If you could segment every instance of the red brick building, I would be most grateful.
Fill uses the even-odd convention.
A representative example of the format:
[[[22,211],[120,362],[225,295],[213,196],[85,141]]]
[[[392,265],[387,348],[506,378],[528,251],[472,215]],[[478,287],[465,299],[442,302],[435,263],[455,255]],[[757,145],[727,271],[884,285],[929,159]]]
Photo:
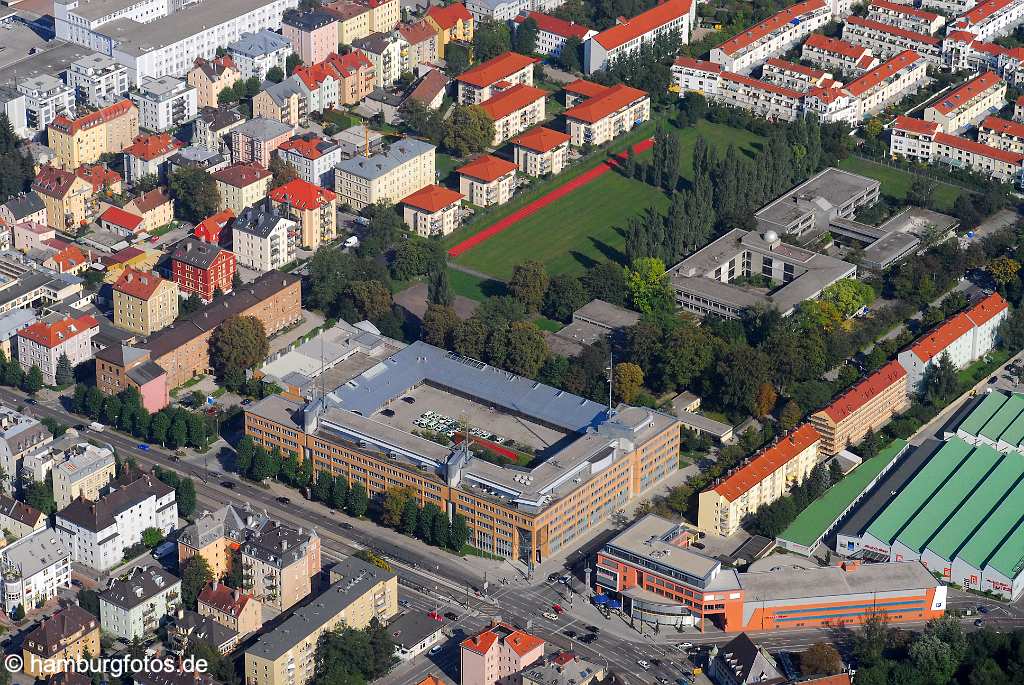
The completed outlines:
[[[215,245],[189,238],[178,245],[172,256],[172,280],[177,283],[181,291],[189,294],[194,293],[206,301],[213,300],[216,289],[226,293],[231,291],[233,279],[236,272],[236,258],[234,254]]]

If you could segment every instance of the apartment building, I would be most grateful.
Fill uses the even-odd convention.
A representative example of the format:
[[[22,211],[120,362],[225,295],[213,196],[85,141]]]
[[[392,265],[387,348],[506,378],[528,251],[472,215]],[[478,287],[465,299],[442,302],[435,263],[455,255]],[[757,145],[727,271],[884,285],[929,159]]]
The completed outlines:
[[[269,198],[275,210],[298,225],[298,245],[305,249],[314,251],[323,243],[330,242],[336,238],[337,196],[333,191],[302,179],[298,178],[270,191]]]
[[[320,539],[315,530],[296,529],[270,519],[253,535],[248,536],[240,548],[243,583],[261,603],[279,611],[285,611],[309,595],[312,589],[312,579],[321,572],[321,561]]]
[[[519,26],[528,19],[532,19],[537,25],[536,52],[555,57],[559,56],[566,41],[569,37],[576,37],[582,44],[597,34],[597,31],[571,21],[567,21],[541,12],[529,11],[518,14],[512,21]]]
[[[56,385],[56,373],[60,358],[66,356],[73,367],[93,358],[92,338],[99,333],[99,322],[89,314],[78,317],[68,317],[54,323],[37,322],[23,329],[18,332],[18,361],[27,374],[33,365],[41,369],[45,385]]]
[[[415,23],[399,25],[398,31],[406,46],[402,46],[401,65],[401,71],[415,73],[420,65],[436,64],[439,58],[437,34],[431,25],[423,19]]]
[[[403,138],[380,151],[369,155],[362,153],[338,163],[335,170],[335,190],[341,202],[348,204],[358,212],[368,205],[380,202],[396,203],[420,189],[435,182],[435,146],[413,138]]]
[[[184,527],[178,539],[178,558],[179,566],[195,555],[202,556],[210,568],[215,579],[221,579],[231,571],[234,553],[250,533],[254,534],[269,521],[269,516],[264,512],[258,512],[247,504],[243,507],[237,507],[229,504],[215,511],[204,510],[196,518],[194,522]]]
[[[218,245],[230,235],[230,230],[226,235],[224,232],[235,218],[234,212],[230,209],[224,209],[198,223],[194,229],[193,236],[198,240],[209,243],[213,245]]]
[[[992,293],[963,312],[952,317],[920,339],[908,349],[899,353],[898,360],[906,371],[908,388],[912,392],[916,392],[927,368],[946,354],[957,369],[962,369],[983,356],[996,346],[998,325],[1008,316],[1008,303],[999,293]]]
[[[162,180],[166,177],[167,162],[184,145],[167,133],[151,134],[142,134],[136,137],[131,145],[123,149],[125,179],[128,184],[134,184],[140,179],[147,176],[156,176]]]
[[[11,494],[22,472],[22,462],[25,457],[38,451],[44,446],[52,442],[53,436],[39,420],[10,408],[0,405],[0,467],[10,476],[1,484],[5,492]]]
[[[23,672],[27,675],[39,679],[46,678],[65,671],[65,664],[78,659],[100,654],[100,625],[98,619],[76,604],[67,604],[48,618],[44,619],[37,627],[25,636],[22,647]]]
[[[118,102],[129,90],[129,76],[127,68],[103,53],[95,53],[72,62],[67,71],[67,84],[75,90],[76,99],[96,108],[103,108]]]
[[[139,132],[139,111],[129,100],[123,100],[73,120],[63,115],[55,118],[47,127],[48,145],[54,151],[56,164],[66,170],[71,171],[82,165],[97,162],[103,154],[120,152],[132,142]]]
[[[92,184],[74,172],[61,170],[55,167],[43,166],[32,183],[32,190],[41,198],[46,209],[46,224],[52,228],[58,228],[65,232],[76,233],[82,225],[86,224],[94,208]]]
[[[911,406],[906,380],[906,372],[897,360],[893,360],[857,384],[822,410],[811,415],[809,421],[821,437],[820,453],[831,456],[858,442],[870,431],[877,431],[889,422],[894,416],[903,412]]]
[[[113,286],[114,311],[113,321],[116,326],[146,336],[174,323],[179,311],[179,289],[175,282],[163,279],[155,274],[126,268],[121,274]]]
[[[320,11],[329,14],[337,20],[337,27],[338,31],[337,40],[339,44],[348,45],[357,39],[365,37],[371,33],[370,24],[370,8],[363,4],[348,0],[336,0],[321,6]]]
[[[237,162],[213,174],[220,195],[219,210],[231,209],[237,217],[245,208],[261,202],[267,195],[272,178],[272,173],[265,167],[256,162]]]
[[[826,88],[834,84],[833,73],[776,58],[772,58],[763,63],[761,75],[761,80],[768,83],[805,93],[817,88]]]
[[[498,92],[479,105],[494,123],[495,134],[492,144],[496,148],[507,140],[543,121],[545,117],[545,102],[548,91],[531,86],[519,84]]]
[[[769,58],[778,56],[797,46],[806,36],[828,24],[835,14],[828,0],[804,0],[785,9],[729,39],[710,51],[710,61],[721,64],[725,71],[747,74]]]
[[[462,194],[439,185],[429,185],[402,200],[404,222],[413,232],[423,237],[444,236],[452,232],[461,225],[462,213],[461,204]]]
[[[144,129],[157,133],[167,131],[192,120],[197,116],[198,106],[197,89],[184,80],[168,76],[162,76],[158,78],[145,78],[140,81],[137,91],[131,92],[131,98],[139,110],[140,126]]]
[[[792,487],[803,482],[817,463],[821,438],[811,424],[803,424],[756,455],[726,478],[700,494],[698,498],[698,527],[700,531],[725,536],[731,535],[738,529],[744,518],[787,494]]]
[[[22,502],[4,494],[0,494],[0,528],[4,531],[8,544],[12,543],[33,533],[47,526],[48,518],[44,513]]]
[[[398,613],[398,592],[397,575],[392,571],[386,571],[354,557],[348,557],[331,568],[332,585],[313,602],[298,609],[276,629],[261,636],[244,654],[245,681],[251,685],[307,685],[315,675],[317,645],[323,635],[339,626],[363,630],[374,618],[383,623]]]
[[[116,460],[111,449],[81,442],[55,452],[52,446],[48,451],[53,458],[52,476],[54,499],[58,510],[68,506],[76,499],[81,498],[91,501],[99,500],[102,490],[116,477]]]
[[[498,91],[507,90],[516,85],[533,86],[533,66],[540,60],[513,52],[507,52],[499,56],[475,66],[457,77],[458,101],[463,104],[481,104],[494,96]]]
[[[924,109],[924,121],[938,123],[942,131],[948,134],[952,134],[979,121],[988,115],[997,113],[1005,103],[1007,85],[995,72],[987,71],[974,77]]]
[[[234,86],[242,77],[241,73],[230,54],[210,60],[202,58],[196,58],[193,68],[188,71],[186,78],[187,84],[196,90],[197,108],[220,107],[219,95],[226,89]],[[218,148],[208,148],[214,150]]]
[[[720,74],[720,81],[715,99],[724,104],[744,109],[757,116],[771,120],[793,121],[800,117],[803,109],[803,93],[792,89],[731,72],[725,71]]]
[[[73,87],[64,84],[60,79],[48,74],[41,75],[18,81],[17,89],[25,98],[26,124],[29,129],[36,132],[45,130],[49,123],[61,115],[70,118],[74,118],[75,108],[75,92]]]
[[[0,606],[9,615],[18,605],[27,611],[57,596],[59,592],[70,587],[70,554],[60,543],[53,529],[46,525],[46,516],[33,509],[41,518],[42,525],[23,534],[19,539],[9,543],[0,552],[0,589]]]
[[[207,302],[214,300],[214,294],[218,290],[224,293],[231,291],[233,278],[236,271],[236,256],[231,252],[214,245],[195,240],[190,238],[178,244],[172,254],[172,278],[182,293],[195,294]]]
[[[675,33],[683,45],[689,42],[690,33],[696,23],[696,3],[689,0],[668,0],[629,19],[621,20],[615,25],[590,37],[583,45],[583,66],[585,74],[591,74],[604,69],[614,60],[633,53],[638,50],[645,44],[651,43],[660,36]]]
[[[272,119],[258,117],[249,120],[234,128],[231,132],[231,149],[233,162],[256,162],[265,167],[269,167],[271,156],[278,146],[287,141],[294,132],[294,126]]]
[[[914,32],[876,21],[855,16],[850,16],[845,20],[842,36],[844,41],[867,48],[875,55],[884,60],[909,50],[919,54],[935,67],[940,67],[943,63],[941,38]]]
[[[304,67],[297,69],[294,75],[299,78],[310,92],[307,111],[322,111],[337,105],[356,105],[363,101],[378,84],[378,71],[375,62],[361,50],[355,50],[344,55],[333,53],[323,62],[308,68]],[[385,67],[389,70],[393,68],[394,62],[389,61]],[[389,60],[394,57],[394,53],[389,53]]]
[[[446,5],[431,5],[424,16],[424,20],[435,29],[438,37],[438,57],[444,59],[446,46],[452,41],[468,44],[472,43],[474,38],[475,19],[463,3],[453,3]]]
[[[202,615],[194,611],[181,609],[168,621],[167,630],[168,652],[182,656],[191,652],[194,645],[203,643],[214,649],[221,655],[228,655],[237,645],[240,638],[237,632],[229,629],[207,616]]]
[[[709,100],[717,97],[720,80],[720,75],[724,69],[721,65],[713,62],[687,57],[678,57],[674,60],[671,70],[673,78],[673,83],[677,89],[680,97],[684,97],[689,92],[699,93]]]
[[[894,56],[846,85],[844,91],[856,100],[856,113],[858,121],[880,111],[890,104],[900,101],[908,95],[914,93],[927,82],[928,59],[912,51],[908,50]]]
[[[27,126],[26,96],[14,86],[0,86],[0,108],[7,116],[16,135],[28,139],[32,134]]]
[[[294,75],[278,83],[265,82],[267,86],[252,99],[252,110],[254,116],[278,121],[294,126],[306,125],[308,116],[311,92],[302,79]]]
[[[507,624],[495,621],[492,625],[477,634],[462,641],[460,645],[460,672],[462,685],[494,685],[521,672],[542,659],[544,655],[545,640]]]
[[[141,216],[143,220],[142,231],[152,233],[157,229],[169,224],[173,219],[174,202],[164,187],[158,187],[132,199],[124,207],[125,211]]]
[[[856,76],[870,70],[880,63],[868,48],[839,39],[829,37],[813,32],[804,43],[801,49],[801,59],[812,63],[824,69],[832,71],[839,75],[851,75]]]
[[[586,100],[570,107],[563,112],[568,128],[572,145],[580,147],[584,145],[597,146],[609,142],[650,119],[650,98],[646,92],[621,84],[608,87],[604,87]]]
[[[353,49],[370,61],[373,65],[375,83],[382,88],[388,88],[398,82],[402,68],[402,52],[407,49],[397,32],[383,33],[377,32],[352,42]]]
[[[1009,83],[1014,83],[1018,77],[1016,72],[1019,71],[1019,59],[1013,57],[1008,49],[996,44],[979,40],[970,32],[958,30],[948,30],[942,42],[942,53],[944,65],[954,70],[967,70],[978,72],[989,69],[999,71]]]
[[[0,206],[0,220],[10,226],[20,223],[29,223],[46,224],[46,206],[38,194],[33,191],[29,191],[11,198]]]
[[[54,7],[55,31],[58,38],[82,45],[89,45],[91,30],[120,19],[129,19],[140,24],[149,22],[157,18],[165,16],[172,10],[172,4],[166,0],[127,0],[121,3],[82,2],[74,0],[59,0]]]
[[[266,79],[267,72],[276,67],[280,69],[282,73],[286,73],[286,62],[293,49],[291,42],[287,37],[267,29],[245,34],[226,47],[244,80],[255,77],[262,82]]]
[[[1013,0],[984,0],[961,14],[958,18],[951,22],[950,27],[952,31],[966,31],[974,35],[979,41],[992,41],[1002,36],[1008,35],[1024,21],[1024,4]]]
[[[568,163],[570,136],[565,133],[541,126],[529,130],[513,139],[515,162],[522,173],[535,177],[559,174]]]
[[[675,418],[649,409],[620,405],[616,414],[608,419],[605,406],[508,373],[418,341],[382,360],[372,373],[366,373],[328,393],[322,409],[303,413],[305,403],[276,396],[247,407],[244,431],[258,444],[311,458],[314,470],[362,483],[373,497],[391,487],[411,487],[420,502],[458,513],[466,519],[472,545],[502,557],[538,562],[572,545],[589,530],[599,527],[625,502],[650,490],[678,468],[679,423]],[[397,407],[390,399],[410,395],[475,417],[474,424],[492,426],[497,433],[536,445],[539,426],[547,426],[560,447],[547,460],[524,470],[502,467],[477,459],[466,461],[457,447],[439,445],[410,434],[407,416],[390,417],[382,410]]]
[[[460,192],[471,204],[482,207],[504,204],[510,200],[517,186],[515,176],[518,167],[515,163],[489,155],[483,154],[455,170],[460,180]]]
[[[867,18],[873,21],[892,25],[898,28],[920,34],[934,35],[945,25],[946,21],[943,15],[919,9],[913,6],[887,0],[872,0],[868,6]]]
[[[262,273],[281,268],[295,259],[298,240],[298,227],[295,221],[288,218],[268,201],[244,208],[232,224],[232,249],[239,264]]]
[[[1019,154],[1024,154],[1024,125],[1016,121],[1010,121],[994,116],[988,116],[981,124],[978,129],[978,142],[991,147]]]
[[[337,19],[330,14],[316,11],[306,12],[292,10],[284,13],[282,24],[282,35],[290,40],[294,54],[298,54],[303,63],[309,65],[318,63],[337,50],[338,40]]]
[[[166,371],[150,359],[149,351],[130,347],[126,345],[113,345],[100,350],[96,355],[96,369],[97,387],[106,394],[113,395],[128,387],[135,388],[140,394],[143,406],[151,413],[155,413],[169,404],[169,390]]]
[[[997,147],[991,146],[942,132],[939,124],[899,115],[892,127],[890,139],[890,152],[894,157],[898,155],[907,158],[928,163],[936,161],[954,166],[969,168],[977,172],[991,176],[1005,182],[1020,182],[1024,168],[1024,155]]]
[[[300,179],[309,183],[326,188],[334,188],[334,166],[342,159],[342,148],[334,140],[322,138],[314,134],[303,134],[280,145],[276,152],[277,156],[296,170]]]
[[[124,576],[111,579],[107,588],[99,594],[101,628],[105,632],[126,641],[141,640],[155,633],[166,615],[175,613],[181,605],[181,580],[158,565],[132,567]]]
[[[261,628],[263,623],[262,616],[262,605],[253,595],[230,587],[214,579],[212,583],[203,588],[198,597],[197,610],[199,615],[208,617],[225,627],[237,633],[239,640]]]

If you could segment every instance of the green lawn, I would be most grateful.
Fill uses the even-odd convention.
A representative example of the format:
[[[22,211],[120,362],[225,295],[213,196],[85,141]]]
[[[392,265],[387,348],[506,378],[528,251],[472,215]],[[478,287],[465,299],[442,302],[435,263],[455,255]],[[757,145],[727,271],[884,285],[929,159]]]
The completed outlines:
[[[453,170],[462,164],[459,160],[452,156],[444,153],[435,153],[435,166],[439,181],[443,186],[447,178]]]
[[[503,282],[491,279],[482,279],[464,272],[449,268],[448,274],[450,289],[454,294],[476,300],[481,301],[490,296],[504,294],[506,289]]]
[[[554,320],[542,316],[538,316],[533,322],[542,330],[554,333],[560,330],[566,325],[561,322]]]
[[[669,200],[664,193],[642,182],[625,178],[613,170],[463,254],[456,262],[506,280],[510,277],[514,266],[526,260],[536,260],[545,264],[549,274],[578,273],[599,262],[609,259],[623,262],[624,231],[630,218],[653,206],[664,212]],[[681,173],[688,180],[692,178],[692,151],[698,137],[703,136],[711,147],[721,150],[733,144],[752,152],[761,138],[747,131],[702,121],[696,126],[681,130],[673,128],[682,142]],[[486,222],[473,222],[478,231],[499,218],[495,216]],[[449,246],[457,241],[450,236],[446,242]],[[469,232],[459,235],[458,240],[466,238]],[[538,193],[532,192],[527,195],[532,199]]]
[[[882,182],[882,194],[897,201],[904,201],[913,183],[913,174],[905,171],[860,158],[852,156],[840,161],[839,167],[844,170],[870,177]],[[938,182],[935,194],[936,201],[942,210],[949,212],[960,193],[964,192],[961,188],[946,183]]]

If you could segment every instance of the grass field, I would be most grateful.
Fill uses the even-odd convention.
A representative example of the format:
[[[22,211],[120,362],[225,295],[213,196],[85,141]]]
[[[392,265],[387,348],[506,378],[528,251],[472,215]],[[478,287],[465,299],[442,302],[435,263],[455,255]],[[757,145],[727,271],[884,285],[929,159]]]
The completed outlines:
[[[500,281],[489,279],[482,279],[458,270],[448,268],[448,275],[450,288],[453,294],[480,301],[492,296],[505,294],[506,289],[505,284]]]
[[[914,177],[911,173],[857,157],[848,157],[840,162],[839,166],[844,170],[870,177],[880,181],[882,185],[882,194],[899,202],[904,200],[911,187]],[[952,209],[954,203],[961,192],[967,192],[960,188],[946,183],[938,182],[935,193],[935,199],[941,210],[948,211]]]
[[[549,274],[579,273],[596,263],[609,259],[623,261],[624,230],[630,218],[653,206],[663,212],[669,201],[664,193],[642,182],[626,178],[615,172],[609,172],[463,254],[455,261],[504,280],[509,278],[515,265],[527,260],[537,260],[546,265]],[[692,151],[697,138],[703,136],[710,146],[722,150],[733,144],[752,152],[760,138],[749,132],[702,121],[697,126],[681,130],[673,128],[682,142],[681,173],[687,179],[692,179]],[[480,229],[493,222],[480,223]]]
[[[442,153],[435,153],[435,165],[438,179],[442,185],[455,168],[462,165],[462,162],[448,154]]]

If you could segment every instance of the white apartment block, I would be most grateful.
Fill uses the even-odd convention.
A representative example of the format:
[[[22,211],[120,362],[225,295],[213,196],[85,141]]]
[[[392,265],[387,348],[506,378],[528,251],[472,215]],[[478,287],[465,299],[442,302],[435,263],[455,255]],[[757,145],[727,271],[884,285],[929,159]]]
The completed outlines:
[[[771,57],[762,67],[761,80],[765,82],[800,92],[805,93],[813,89],[827,86],[833,83],[833,73]]]
[[[422,237],[446,236],[461,225],[462,211],[461,206],[462,194],[439,185],[430,185],[402,200],[404,221],[413,232]]]
[[[823,69],[831,71],[839,75],[846,75],[857,76],[877,66],[880,62],[867,47],[855,45],[843,40],[814,33],[809,36],[802,46],[801,59],[810,62]]]
[[[749,111],[756,116],[771,120],[793,121],[800,117],[803,110],[803,93],[792,89],[776,85],[747,76],[726,71],[722,73],[716,100],[720,103]]]
[[[917,390],[927,368],[937,363],[944,354],[949,356],[950,360],[956,368],[962,369],[981,357],[996,345],[998,327],[1008,314],[1008,303],[997,293],[993,293],[980,301],[969,309],[945,321],[938,327],[919,340],[910,348],[899,353],[898,360],[907,373],[908,388],[912,391]],[[939,136],[953,137],[939,132]]]
[[[122,563],[124,550],[141,541],[143,532],[150,527],[158,528],[166,535],[175,529],[177,524],[177,509],[174,489],[147,474],[134,474],[135,479],[121,478],[111,483],[106,494],[93,503],[80,498],[54,516],[59,540],[71,554],[72,561],[77,561],[99,571],[106,571]]]
[[[939,14],[918,9],[913,6],[887,0],[872,0],[868,7],[868,19],[920,34],[933,35],[945,25],[945,17]]]
[[[560,55],[562,48],[569,37],[575,37],[584,43],[599,32],[579,24],[538,12],[524,12],[513,19],[517,27],[528,19],[533,19],[537,26],[536,53],[543,54],[556,57]]]
[[[650,98],[646,92],[621,84],[617,84],[563,111],[569,130],[571,144],[575,146],[591,145],[596,146],[608,142],[640,125],[650,119]]]
[[[986,71],[948,93],[924,110],[924,121],[938,123],[945,133],[954,133],[963,128],[977,122],[990,114],[996,113],[1004,106],[1007,84],[993,72]]]
[[[370,204],[382,201],[394,204],[422,188],[435,182],[435,146],[413,138],[405,138],[391,144],[381,152],[369,155],[360,154],[340,162],[335,166],[335,189],[339,197],[339,204],[348,202],[357,212]]]
[[[978,141],[991,147],[1024,155],[1024,124],[1017,121],[1010,121],[994,116],[990,116],[983,121],[978,130]]]
[[[254,33],[243,34],[240,38],[226,47],[236,64],[243,79],[247,79],[255,76],[262,82],[271,68],[278,67],[285,73],[287,57],[293,52],[290,40],[268,29],[264,29]]]
[[[332,140],[309,136],[305,136],[290,140],[279,146],[275,152],[277,156],[294,167],[299,177],[308,182],[326,188],[332,188],[334,184],[334,167],[342,159],[342,147]]]
[[[978,40],[991,41],[999,37],[1009,35],[1019,25],[1024,21],[1024,4],[1018,0],[986,0],[965,12],[951,23],[951,29],[967,31],[974,35]]]
[[[912,50],[929,60],[932,65],[942,66],[942,39],[936,37],[909,31],[875,21],[851,15],[845,22],[842,37],[847,42],[867,48],[881,59],[887,59],[906,50]]]
[[[10,495],[22,472],[22,463],[27,456],[53,441],[53,436],[47,428],[36,419],[4,406],[0,405],[0,466],[8,476],[3,482],[3,490]]]
[[[602,70],[611,62],[637,51],[646,43],[651,43],[659,36],[676,32],[682,44],[687,44],[696,20],[696,9],[697,3],[692,0],[667,0],[638,15],[621,22],[589,38],[583,45],[584,72],[590,74]]]
[[[570,135],[544,127],[536,127],[513,139],[515,162],[521,172],[534,177],[559,174],[568,164]]]
[[[22,137],[32,137],[27,125],[26,96],[18,90],[10,86],[0,85],[0,109],[8,118],[17,136]]]
[[[168,15],[172,11],[168,0],[125,0],[118,2],[109,2],[102,0],[55,0],[54,7],[55,33],[58,38],[103,52],[106,48],[93,32],[95,29],[118,20],[126,20],[141,24],[146,24]]]
[[[710,60],[723,66],[725,71],[747,75],[769,58],[778,56],[798,45],[812,32],[825,26],[834,18],[843,15],[826,0],[805,0],[781,11],[756,25],[745,30],[710,51]]]
[[[857,108],[857,120],[873,115],[892,103],[897,102],[910,94],[914,93],[928,81],[927,68],[929,63],[927,59],[911,50],[907,50],[894,56],[845,86],[843,90],[858,101]]]
[[[460,179],[460,193],[471,203],[480,207],[503,204],[510,200],[516,188],[516,180],[515,175],[518,168],[514,163],[484,153],[456,170]]]
[[[493,97],[497,92],[508,89],[516,85],[533,86],[533,68],[538,59],[511,52],[507,52],[499,56],[475,66],[457,77],[458,101],[462,104],[479,104]]]
[[[175,613],[181,604],[181,580],[157,565],[132,568],[124,577],[111,579],[108,587],[99,594],[100,610],[100,621],[102,630],[127,642],[144,638],[155,633],[163,617]]]
[[[946,16],[956,16],[972,8],[977,4],[975,0],[921,0],[920,5],[921,9],[928,10],[940,13]]]
[[[709,61],[686,57],[677,57],[671,68],[673,76],[673,82],[677,89],[680,97],[684,97],[688,91],[698,93],[709,99],[716,99],[721,76],[723,69],[722,65]]]
[[[9,614],[20,605],[26,612],[52,598],[57,597],[60,590],[70,587],[71,556],[69,552],[61,543],[54,529],[46,526],[12,543],[0,550],[0,609]]]
[[[495,133],[492,145],[496,147],[514,136],[543,121],[545,117],[545,104],[548,91],[525,85],[516,85],[495,95],[479,105],[488,115],[494,123]]]
[[[1019,78],[1018,73],[1022,54],[1019,49],[1009,50],[993,43],[979,40],[970,32],[959,30],[952,30],[947,32],[942,44],[943,63],[953,70],[966,70],[978,72],[985,70],[994,70],[1003,75],[1008,83],[1015,84]]]
[[[77,365],[93,358],[92,338],[99,333],[99,324],[92,315],[84,315],[77,318],[70,317],[54,323],[37,322],[18,332],[18,361],[27,374],[34,365],[39,368],[47,385],[55,385],[57,368],[61,355],[67,355],[73,369]]]
[[[899,116],[892,127],[890,141],[890,151],[891,155],[928,163],[932,162],[959,168],[968,168],[978,173],[988,175],[1005,182],[1020,183],[1024,166],[1024,155],[942,132],[940,124]]]
[[[54,500],[58,509],[69,506],[73,500],[81,497],[94,501],[98,499],[103,488],[107,486],[116,476],[116,461],[112,451],[105,447],[97,447],[88,443],[83,442],[72,446],[55,456],[52,472]]]
[[[68,85],[73,88],[77,99],[91,106],[100,108],[113,104],[122,98],[129,88],[129,78],[127,68],[106,55],[95,53],[72,62],[67,72]]]
[[[33,131],[42,131],[58,116],[63,114],[72,120],[75,116],[75,92],[73,88],[64,84],[59,78],[46,74],[18,81],[17,89],[25,98],[26,126]]]
[[[141,81],[138,92],[133,92],[130,97],[138,109],[140,127],[155,132],[164,132],[196,118],[198,110],[197,90],[184,80],[166,76],[158,78],[146,78]]]
[[[408,45],[397,30],[386,34],[380,33],[371,34],[365,38],[354,41],[352,47],[364,55],[374,66],[375,83],[381,87],[389,87],[395,84],[401,75],[402,57],[402,52],[408,50]]]
[[[236,256],[238,264],[263,273],[281,268],[295,259],[297,242],[297,223],[284,216],[267,202],[262,202],[256,205],[245,208],[236,219],[232,226],[232,250]]]

